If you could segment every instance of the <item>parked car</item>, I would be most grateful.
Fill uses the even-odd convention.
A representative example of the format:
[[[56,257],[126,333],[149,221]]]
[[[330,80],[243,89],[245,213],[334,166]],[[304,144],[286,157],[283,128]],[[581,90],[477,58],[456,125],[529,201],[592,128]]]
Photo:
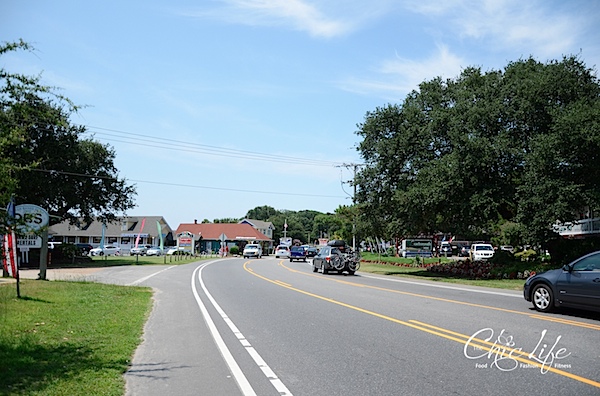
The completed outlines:
[[[504,245],[500,246],[500,248],[501,251],[506,251],[512,253],[514,253],[514,247],[510,245]]]
[[[163,252],[160,247],[152,247],[146,250],[146,256],[160,256],[164,253]]]
[[[168,255],[191,255],[191,252],[182,247],[173,246],[168,249],[166,253]]]
[[[290,256],[290,248],[286,245],[278,245],[275,251],[275,257],[278,258],[282,257],[285,258],[289,258]]]
[[[99,255],[97,256],[112,255],[120,255],[120,247],[115,245],[106,245],[102,247],[98,247],[90,250],[90,255],[94,256]]]
[[[317,255],[319,250],[315,247],[308,247],[306,250],[306,256],[310,258],[314,257]]]
[[[453,255],[452,246],[449,242],[442,242],[440,246],[439,252],[440,256],[448,257]]]
[[[244,247],[243,252],[243,256],[244,258],[248,258],[252,257],[261,258],[262,256],[262,246],[259,244],[248,244]]]
[[[62,245],[62,242],[58,242],[50,241],[48,243],[48,249],[52,250],[53,249],[58,246]]]
[[[550,270],[530,277],[525,283],[523,292],[525,300],[532,302],[535,309],[542,312],[549,312],[559,307],[569,307],[589,310],[600,311],[600,250],[579,258],[559,269]]]
[[[471,245],[470,252],[470,256],[472,261],[484,260],[492,258],[495,252],[493,247],[491,244],[481,243]]]
[[[153,246],[149,244],[138,244],[138,246],[130,249],[130,254],[133,255],[145,255],[148,249],[152,248]]]
[[[464,257],[470,257],[470,246],[468,245],[462,245],[459,250],[459,256]]]
[[[88,255],[89,253],[93,248],[94,247],[90,244],[82,243],[77,243],[76,245],[77,247],[80,251],[82,255]]]
[[[291,262],[295,260],[302,261],[306,262],[306,256],[307,258],[306,251],[306,247],[302,246],[292,246],[290,249],[290,254],[289,258]]]

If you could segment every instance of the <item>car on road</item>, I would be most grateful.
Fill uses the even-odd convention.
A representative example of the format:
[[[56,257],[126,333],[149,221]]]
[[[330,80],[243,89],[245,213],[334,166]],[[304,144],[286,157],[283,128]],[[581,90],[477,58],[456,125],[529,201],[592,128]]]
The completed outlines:
[[[312,259],[313,272],[318,272],[319,268],[324,275],[329,274],[329,271],[336,271],[339,273],[347,272],[349,275],[353,275],[358,269],[360,265],[360,258],[357,252],[354,252],[346,246],[344,240],[331,240],[327,246],[321,248],[318,254]]]
[[[90,250],[90,255],[93,256],[116,255],[120,255],[120,247],[115,245],[106,245],[102,247],[98,247]]]
[[[306,262],[306,256],[307,258],[306,251],[306,247],[302,246],[292,246],[290,249],[290,254],[289,258],[291,262],[295,260],[302,261]]]
[[[275,251],[275,257],[278,258],[282,257],[283,258],[289,258],[290,256],[290,248],[286,245],[278,245]]]
[[[336,247],[326,246],[321,248],[318,254],[314,257],[312,262],[313,268],[313,272],[318,272],[319,269],[323,274],[327,274],[330,270],[334,270],[334,268],[338,268],[342,265],[343,257],[343,253]]]
[[[542,312],[548,312],[560,307],[566,307],[597,311],[600,311],[600,250],[583,256],[558,269],[551,270],[529,277],[525,283],[523,292],[525,300],[532,302],[535,309]]]
[[[146,254],[148,249],[152,248],[153,246],[149,244],[140,244],[136,247],[134,247],[130,249],[130,255],[144,255]]]
[[[243,256],[244,258],[248,258],[252,257],[261,258],[262,256],[262,246],[259,244],[246,244],[246,245],[243,250]]]
[[[318,253],[319,250],[315,247],[310,247],[309,245],[306,250],[306,256],[310,258],[315,257]]]
[[[148,249],[147,250],[145,254],[147,255],[145,256],[161,256],[163,253],[162,249],[159,247],[152,247]]]
[[[472,244],[470,250],[470,256],[472,261],[486,260],[492,258],[495,252],[493,246],[490,244],[482,243]]]

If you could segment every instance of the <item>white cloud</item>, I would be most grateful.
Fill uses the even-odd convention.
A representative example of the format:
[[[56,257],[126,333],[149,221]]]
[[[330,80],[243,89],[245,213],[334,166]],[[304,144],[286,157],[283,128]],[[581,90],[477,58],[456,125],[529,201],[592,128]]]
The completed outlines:
[[[378,76],[367,79],[350,78],[338,83],[341,88],[348,91],[364,94],[376,94],[395,101],[401,101],[411,91],[417,89],[419,84],[426,80],[430,80],[436,77],[451,78],[458,76],[463,68],[468,66],[466,61],[453,53],[445,46],[439,45],[436,52],[426,59],[420,60],[405,58],[397,55],[393,58],[382,61],[376,69]]]
[[[435,0],[408,0],[405,4],[408,10],[427,16],[449,35],[453,35],[464,40],[477,40],[486,44],[489,48],[498,52],[509,50],[518,51],[525,56],[534,54],[538,57],[555,57],[572,52],[572,44],[583,35],[582,30],[589,26],[585,21],[586,15],[581,13],[582,9],[567,8],[562,2],[509,0],[446,0],[442,2]]]
[[[316,5],[304,0],[222,0],[226,7],[219,7],[208,10],[204,9],[199,11],[185,12],[186,16],[216,18],[232,23],[256,26],[285,26],[296,30],[308,32],[311,36],[328,38],[346,34],[356,28],[356,23],[350,19],[344,20],[338,17],[330,17]]]

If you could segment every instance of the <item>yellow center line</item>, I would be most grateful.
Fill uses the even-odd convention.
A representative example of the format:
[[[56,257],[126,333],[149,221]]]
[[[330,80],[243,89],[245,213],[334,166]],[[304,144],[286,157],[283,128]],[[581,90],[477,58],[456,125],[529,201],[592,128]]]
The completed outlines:
[[[413,320],[405,321],[352,305],[294,287],[279,281],[273,280],[258,274],[248,268],[249,262],[245,262],[243,268],[253,275],[266,281],[299,293],[325,301],[382,319],[434,335],[466,345],[475,347],[492,355],[508,358],[549,371],[554,373],[595,387],[600,388],[600,382],[573,374],[544,364],[532,359],[525,358],[517,355],[526,355],[531,357],[533,355],[525,353],[519,348],[514,349],[501,347],[490,342],[450,330]],[[433,298],[437,300],[448,301],[453,301],[444,299]],[[388,290],[376,287],[371,287],[375,289]],[[412,293],[406,293],[402,292],[402,294],[415,295]],[[476,304],[465,304],[469,305],[480,306]],[[279,264],[286,268],[283,264]],[[511,311],[518,313],[518,311]]]
[[[310,276],[325,280],[351,285],[357,287],[368,288],[376,290],[422,298],[427,299],[451,303],[474,307],[499,311],[509,313],[529,316],[534,319],[543,320],[596,330],[600,330],[600,325],[591,324],[582,322],[559,318],[548,317],[537,314],[490,306],[462,301],[443,298],[397,290],[373,286],[358,284],[351,282],[328,278],[312,274],[308,274],[304,272],[293,269],[286,266],[282,263],[278,264],[289,271],[301,274],[305,276]]]

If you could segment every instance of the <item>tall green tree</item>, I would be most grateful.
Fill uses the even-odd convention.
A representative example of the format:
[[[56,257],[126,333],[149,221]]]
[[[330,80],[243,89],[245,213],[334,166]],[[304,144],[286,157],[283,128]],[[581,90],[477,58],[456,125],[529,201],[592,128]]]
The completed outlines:
[[[80,109],[67,98],[57,93],[57,88],[43,85],[39,76],[33,77],[11,72],[1,67],[0,77],[0,173],[7,176],[0,183],[0,195],[5,203],[8,195],[15,195],[17,203],[33,203],[45,208],[52,216],[54,223],[67,218],[75,222],[79,217],[88,220],[95,217],[112,221],[118,214],[134,207],[135,188],[118,176],[118,170],[114,165],[115,151],[109,146],[81,136],[86,132],[85,127],[72,124],[69,116]],[[20,41],[0,44],[0,55],[19,50],[33,50],[29,44]]]
[[[600,92],[596,74],[575,56],[543,64],[530,58],[509,63],[503,71],[482,72],[480,68],[466,68],[458,78],[445,80],[438,78],[421,83],[418,91],[411,92],[402,104],[390,104],[367,114],[357,133],[363,139],[358,149],[366,165],[357,174],[358,191],[357,200],[361,221],[373,235],[390,237],[442,231],[469,237],[491,237],[501,222],[514,221],[520,224],[527,243],[541,243],[554,236],[551,226],[555,221],[573,221],[581,208],[597,208],[599,200],[598,155],[600,133],[598,115]]]
[[[279,211],[270,206],[265,205],[263,206],[257,207],[248,211],[245,218],[258,220],[265,221],[272,221],[269,219],[273,216],[277,215]]]

